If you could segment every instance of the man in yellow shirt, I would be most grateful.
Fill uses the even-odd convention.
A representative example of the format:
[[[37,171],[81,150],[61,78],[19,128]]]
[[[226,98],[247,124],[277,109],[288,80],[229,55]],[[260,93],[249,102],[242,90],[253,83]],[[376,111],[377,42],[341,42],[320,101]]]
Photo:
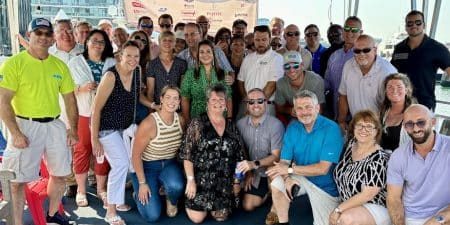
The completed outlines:
[[[64,192],[65,182],[64,178],[71,173],[71,155],[69,147],[77,142],[77,125],[78,115],[74,91],[75,86],[68,69],[65,63],[48,53],[48,48],[52,45],[54,40],[53,27],[48,20],[41,18],[35,18],[28,27],[29,45],[28,50],[23,51],[4,62],[0,68],[0,117],[8,129],[8,144],[3,157],[3,169],[12,169],[16,174],[16,178],[12,184],[13,204],[15,208],[14,213],[16,224],[23,224],[22,220],[24,203],[23,189],[25,184],[39,178],[39,167],[42,156],[44,155],[50,175],[47,191],[50,201],[49,210],[47,214],[47,223],[68,224],[68,220],[58,213],[58,206]],[[58,119],[61,112],[58,101],[59,93],[63,96],[70,126],[67,130],[63,122]]]

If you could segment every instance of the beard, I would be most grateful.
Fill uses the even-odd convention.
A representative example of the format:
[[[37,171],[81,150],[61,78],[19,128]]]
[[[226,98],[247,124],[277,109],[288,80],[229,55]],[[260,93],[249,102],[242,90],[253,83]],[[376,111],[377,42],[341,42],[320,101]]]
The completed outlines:
[[[421,144],[425,143],[431,134],[432,130],[431,129],[427,129],[427,130],[420,131],[418,132],[414,132],[414,131],[410,133],[407,134],[411,137],[411,138],[413,141],[413,143],[417,144]],[[422,137],[416,137],[415,138],[414,133],[419,133],[422,132],[424,133]]]
[[[256,52],[259,54],[263,54],[269,50],[270,46],[266,47],[259,46],[256,48]]]

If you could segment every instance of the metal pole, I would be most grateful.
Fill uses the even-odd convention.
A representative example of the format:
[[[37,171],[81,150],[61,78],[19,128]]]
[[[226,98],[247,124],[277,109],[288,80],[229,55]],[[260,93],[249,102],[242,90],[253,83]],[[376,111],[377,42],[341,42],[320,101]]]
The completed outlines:
[[[428,0],[423,0],[422,9],[422,11],[424,15],[424,21],[427,22],[428,22],[428,4],[429,6],[428,2],[429,4]]]
[[[359,7],[359,0],[355,0],[354,11],[353,15],[356,16],[357,16]]]
[[[430,36],[431,38],[435,38],[435,37],[437,26],[438,21],[439,17],[440,9],[442,1],[440,0],[436,0],[434,7],[433,15],[431,25],[430,32]]]
[[[12,54],[14,54],[18,53],[20,49],[18,39],[16,38],[16,34],[18,34],[19,30],[19,23],[18,18],[19,20],[18,9],[18,2],[14,0],[7,0],[8,20],[9,27],[10,31],[11,49]]]
[[[351,13],[352,9],[351,11],[352,7],[352,0],[349,0],[348,7],[348,17],[353,15]]]
[[[417,5],[415,0],[411,0],[411,10],[416,10],[417,9]]]

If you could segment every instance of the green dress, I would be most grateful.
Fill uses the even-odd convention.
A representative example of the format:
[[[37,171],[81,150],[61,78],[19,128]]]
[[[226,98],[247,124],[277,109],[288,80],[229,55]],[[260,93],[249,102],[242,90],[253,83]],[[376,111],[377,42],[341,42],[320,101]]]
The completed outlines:
[[[181,85],[181,96],[190,99],[190,117],[193,118],[199,117],[202,113],[206,112],[206,92],[207,88],[215,84],[219,83],[225,86],[227,93],[228,99],[232,98],[231,97],[231,89],[229,85],[226,85],[224,80],[219,81],[214,70],[211,71],[210,80],[207,79],[204,67],[200,65],[200,75],[197,80],[194,76],[195,68],[188,69],[183,77]]]

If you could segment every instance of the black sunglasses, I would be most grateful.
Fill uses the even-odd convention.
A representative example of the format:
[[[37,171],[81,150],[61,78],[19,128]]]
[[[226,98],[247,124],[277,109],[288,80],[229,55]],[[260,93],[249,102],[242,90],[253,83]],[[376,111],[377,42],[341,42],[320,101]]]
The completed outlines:
[[[418,120],[417,122],[409,121],[405,122],[404,125],[405,129],[410,130],[414,129],[414,127],[416,124],[418,128],[424,128],[427,122],[426,120]]]
[[[143,38],[139,36],[136,36],[132,39],[135,40],[139,40],[145,45],[147,45],[147,40],[146,40]]]
[[[36,36],[40,36],[44,35],[46,37],[51,37],[53,36],[53,32],[49,31],[35,30],[34,32]]]
[[[311,33],[306,33],[305,36],[310,38],[313,37],[317,37],[318,36],[318,32],[309,32]]]
[[[160,24],[158,25],[162,28],[169,28],[173,25],[169,24]]]
[[[267,100],[263,98],[259,98],[257,99],[250,99],[246,101],[249,105],[252,105],[256,103],[258,104],[262,104]]]
[[[140,27],[143,28],[149,28],[149,29],[153,28],[153,24],[140,24]]]
[[[270,45],[273,47],[281,47],[281,44],[279,43],[271,43]]]
[[[423,24],[422,20],[416,20],[414,21],[407,21],[406,24],[407,27],[411,27],[415,25],[414,24],[417,26],[421,26]]]
[[[300,34],[300,32],[298,31],[294,31],[296,32],[286,32],[286,34],[288,37],[299,36]]]
[[[355,49],[353,50],[354,54],[358,54],[365,53],[365,54],[369,53],[372,49],[373,48],[366,48],[362,49]]]

